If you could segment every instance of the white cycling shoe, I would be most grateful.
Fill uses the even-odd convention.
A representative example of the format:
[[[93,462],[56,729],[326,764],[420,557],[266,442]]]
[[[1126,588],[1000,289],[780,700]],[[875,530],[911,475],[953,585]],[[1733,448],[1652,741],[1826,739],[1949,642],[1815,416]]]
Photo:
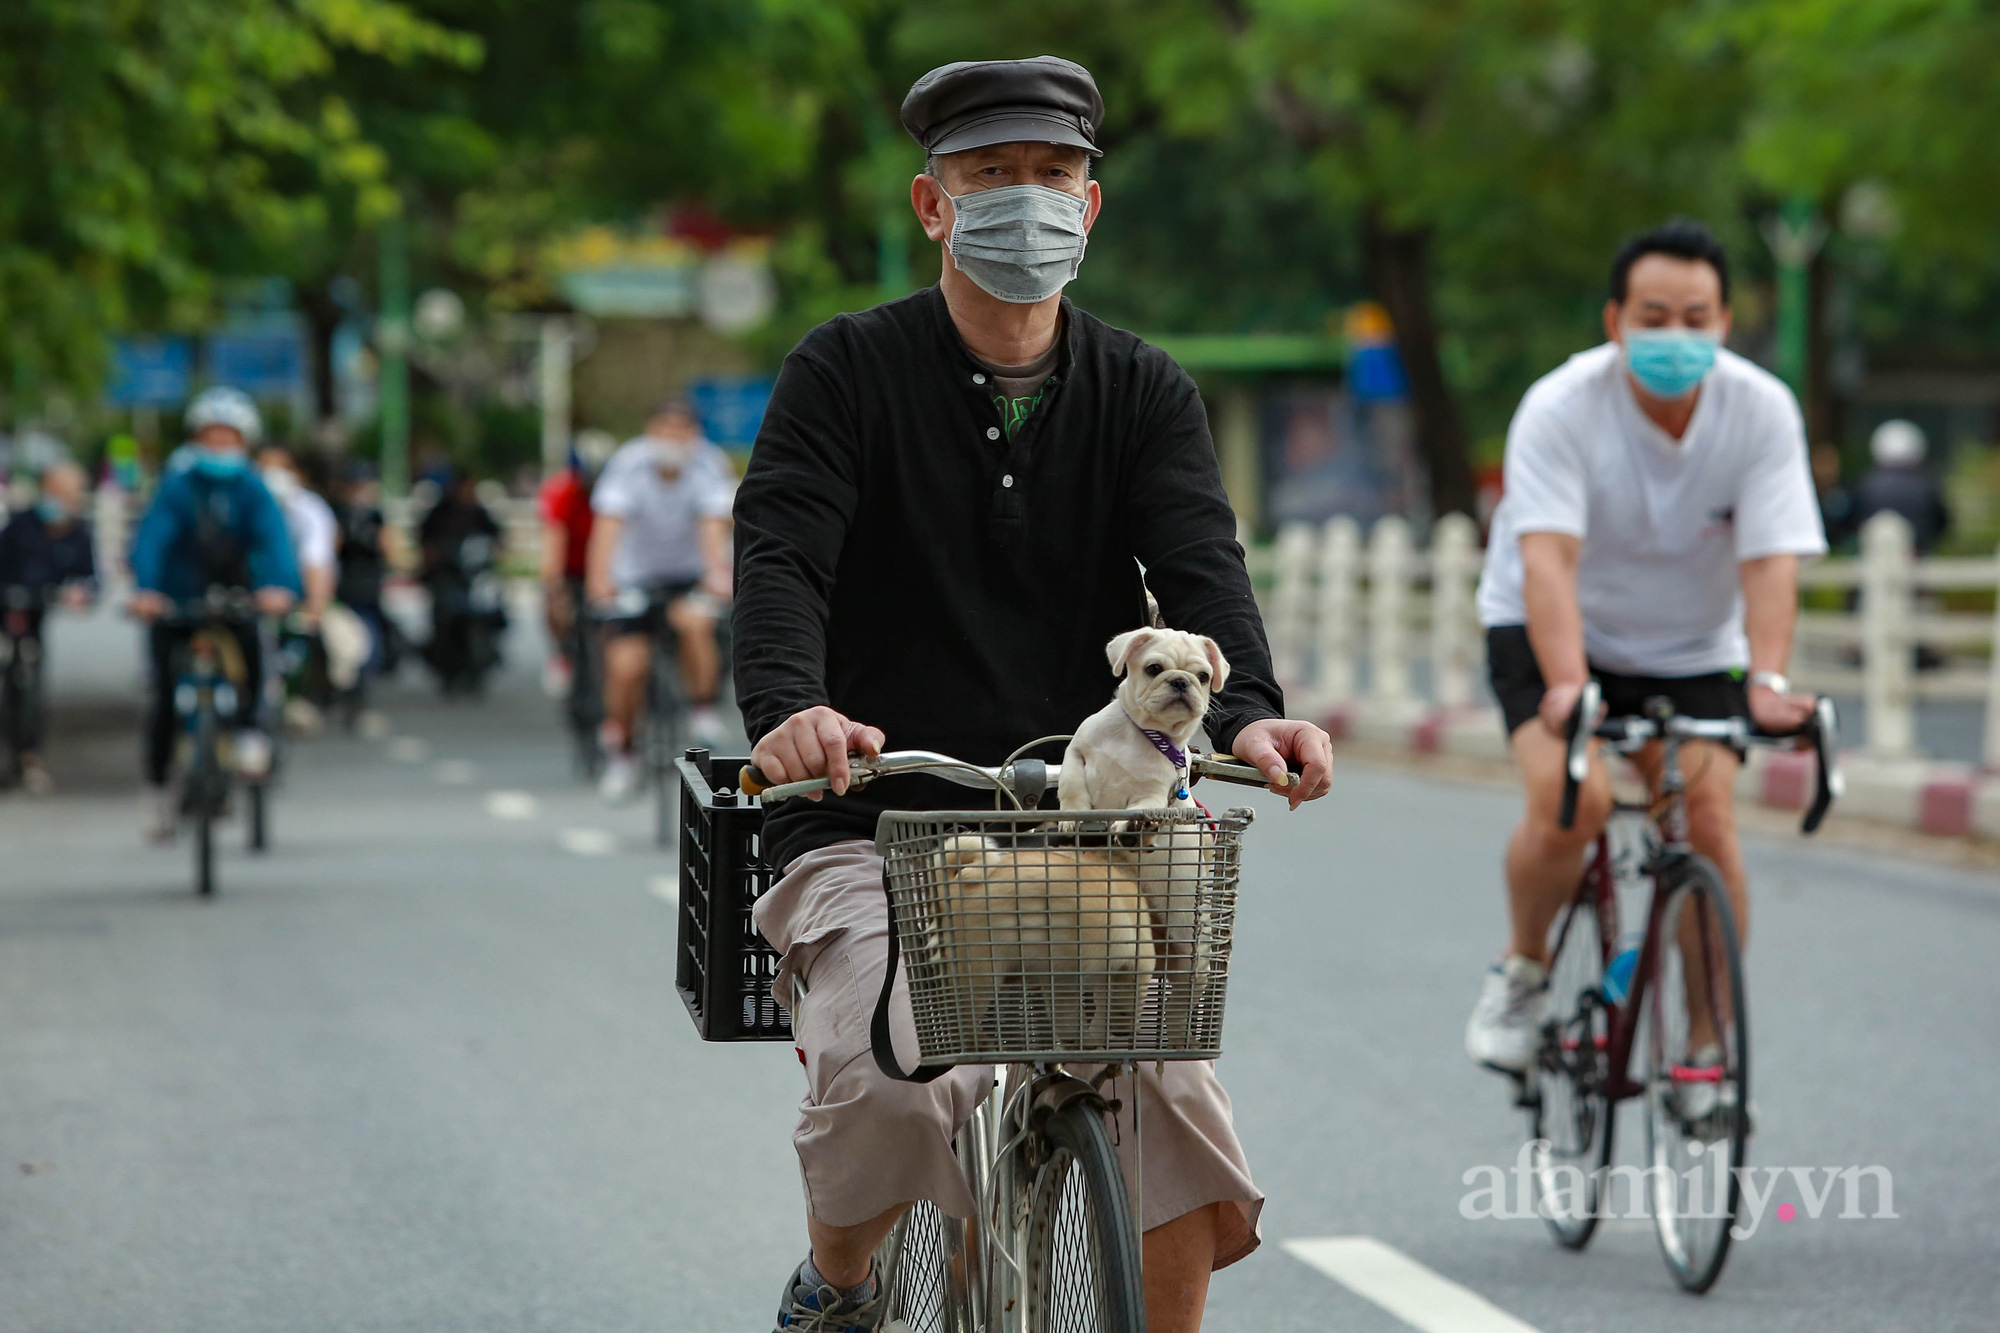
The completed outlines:
[[[236,734],[233,744],[235,772],[246,781],[262,781],[270,775],[273,759],[273,750],[269,738],[260,730],[246,728]]]
[[[637,757],[633,753],[613,749],[607,753],[603,772],[599,784],[599,791],[602,798],[613,804],[621,804],[632,799],[639,786],[640,772]]]
[[[1466,1050],[1474,1061],[1503,1072],[1525,1073],[1534,1066],[1542,1041],[1542,1029],[1550,1008],[1546,969],[1531,959],[1511,955],[1490,969],[1466,1029]]]

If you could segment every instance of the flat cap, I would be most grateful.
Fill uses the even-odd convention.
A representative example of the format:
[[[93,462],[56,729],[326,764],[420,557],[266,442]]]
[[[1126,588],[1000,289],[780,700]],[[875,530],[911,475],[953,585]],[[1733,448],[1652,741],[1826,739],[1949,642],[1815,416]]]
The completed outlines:
[[[902,124],[928,153],[946,154],[1010,141],[1046,142],[1080,147],[1093,156],[1101,155],[1094,138],[1104,111],[1103,99],[1090,73],[1083,66],[1051,55],[1019,60],[955,62],[930,71],[914,84],[901,106]]]

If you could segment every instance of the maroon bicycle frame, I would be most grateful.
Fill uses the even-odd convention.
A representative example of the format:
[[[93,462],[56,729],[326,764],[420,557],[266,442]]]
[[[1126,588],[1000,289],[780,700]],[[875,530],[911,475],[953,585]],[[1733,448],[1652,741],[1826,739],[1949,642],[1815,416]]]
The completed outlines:
[[[1625,996],[1614,1004],[1607,995],[1602,1000],[1610,1017],[1609,1032],[1603,1040],[1607,1059],[1602,1090],[1611,1104],[1643,1094],[1647,1085],[1630,1077],[1631,1054],[1638,1035],[1642,999],[1657,980],[1666,894],[1663,889],[1677,865],[1694,854],[1687,842],[1684,790],[1676,763],[1668,762],[1660,795],[1663,812],[1658,822],[1663,845],[1650,858],[1645,872],[1652,887],[1641,948]],[[1592,904],[1599,931],[1601,968],[1608,973],[1621,932],[1609,827],[1595,839],[1590,862],[1569,908],[1551,956],[1558,957],[1575,915],[1575,904],[1586,901]],[[1709,1081],[1721,1072],[1675,1066],[1674,1081]],[[1613,818],[1620,813],[1651,815],[1656,806],[1621,802],[1614,806]],[[1705,901],[1696,910],[1707,913]]]

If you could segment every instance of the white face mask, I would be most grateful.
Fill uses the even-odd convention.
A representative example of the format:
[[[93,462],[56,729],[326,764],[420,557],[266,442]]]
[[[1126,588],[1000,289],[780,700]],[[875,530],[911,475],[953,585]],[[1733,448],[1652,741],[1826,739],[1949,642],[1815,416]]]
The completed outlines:
[[[652,441],[652,455],[655,468],[661,472],[670,475],[678,474],[685,466],[692,452],[691,446],[683,441],[656,439]]]
[[[955,266],[981,288],[1000,300],[1020,304],[1034,303],[1056,295],[1078,272],[1088,239],[1085,224],[1088,201],[1066,192],[1032,183],[950,195],[956,213],[949,245]]]
[[[282,502],[288,500],[301,489],[300,483],[294,475],[284,468],[270,467],[261,470],[261,476],[272,495]]]

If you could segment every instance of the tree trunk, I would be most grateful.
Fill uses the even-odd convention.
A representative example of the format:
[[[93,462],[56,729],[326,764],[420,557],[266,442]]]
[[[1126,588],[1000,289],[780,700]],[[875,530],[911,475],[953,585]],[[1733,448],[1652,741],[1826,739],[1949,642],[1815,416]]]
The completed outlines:
[[[297,290],[297,301],[306,325],[307,357],[311,377],[314,418],[308,433],[316,441],[323,442],[326,429],[338,412],[337,390],[333,353],[334,336],[344,317],[344,311],[331,295],[327,283],[300,284]]]
[[[1432,307],[1429,262],[1430,231],[1426,228],[1396,229],[1384,224],[1379,209],[1371,205],[1362,216],[1364,249],[1371,285],[1393,321],[1395,342],[1409,383],[1419,452],[1427,467],[1434,514],[1454,512],[1477,515],[1477,498],[1464,424],[1454,395],[1441,367],[1438,331]]]

